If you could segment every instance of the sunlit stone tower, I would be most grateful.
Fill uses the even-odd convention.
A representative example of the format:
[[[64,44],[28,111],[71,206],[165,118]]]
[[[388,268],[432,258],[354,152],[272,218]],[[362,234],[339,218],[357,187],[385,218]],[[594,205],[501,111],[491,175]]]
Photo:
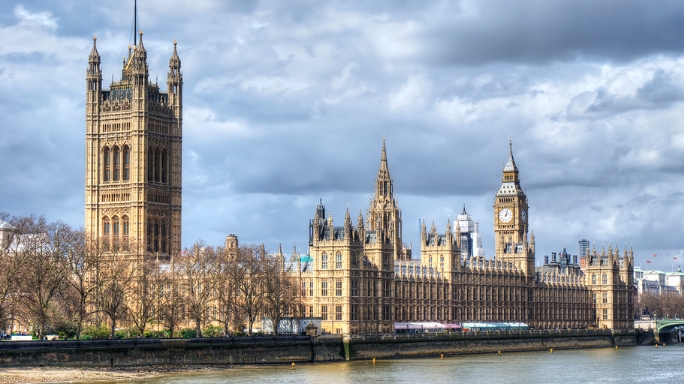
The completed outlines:
[[[167,76],[167,92],[161,92],[158,84],[150,82],[147,61],[147,53],[143,44],[143,34],[141,30],[137,44],[129,49],[124,61],[120,81],[111,83],[109,91],[102,88],[101,62],[94,37],[86,78],[86,177],[85,228],[89,235],[97,238],[136,244],[144,254],[164,259],[180,252],[181,244],[182,86],[181,62],[177,53],[175,41]]]
[[[494,208],[495,253],[497,261],[510,262],[522,271],[527,276],[533,276],[535,271],[535,260],[534,237],[528,242],[528,204],[526,195],[520,185],[519,173],[513,157],[512,144],[512,138],[509,145],[509,155],[503,170],[502,183],[495,197]]]

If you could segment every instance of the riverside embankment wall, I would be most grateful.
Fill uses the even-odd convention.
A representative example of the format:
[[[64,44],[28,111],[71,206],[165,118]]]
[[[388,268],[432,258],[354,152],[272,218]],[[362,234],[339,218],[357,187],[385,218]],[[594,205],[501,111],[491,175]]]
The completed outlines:
[[[636,330],[617,331],[605,330],[567,330],[563,331],[522,331],[500,332],[473,332],[445,334],[441,333],[426,333],[415,335],[405,335],[352,337],[344,340],[347,356],[350,360],[359,359],[424,356],[446,354],[465,354],[532,351],[555,349],[568,349],[591,348],[622,346],[636,346]]]
[[[36,367],[40,366],[89,367],[131,366],[217,364],[231,365],[246,364],[280,364],[378,358],[411,357],[445,354],[460,354],[544,350],[551,348],[589,348],[636,345],[636,330],[620,332],[579,330],[581,331],[545,331],[495,332],[374,336],[344,338],[340,337],[317,337],[299,336],[175,339],[134,339],[114,340],[0,342],[0,367]]]
[[[189,365],[200,364],[279,364],[295,362],[314,362],[317,354],[319,360],[341,358],[341,350],[331,353],[325,344],[308,336],[282,336],[278,337],[257,337],[174,339],[134,339],[112,340],[0,342],[0,367],[21,366],[57,366],[96,367],[125,366],[147,366],[171,364]]]

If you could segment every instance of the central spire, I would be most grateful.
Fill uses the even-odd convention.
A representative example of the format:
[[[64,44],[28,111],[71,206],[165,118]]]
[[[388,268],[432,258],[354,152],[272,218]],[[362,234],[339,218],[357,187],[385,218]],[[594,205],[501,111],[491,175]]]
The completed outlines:
[[[385,144],[385,136],[383,135],[382,147],[381,158],[381,170],[386,170],[388,169],[387,164],[386,145]]]
[[[376,199],[380,199],[387,198],[391,200],[393,197],[393,185],[387,163],[387,158],[385,141],[385,137],[383,136],[382,148],[381,155],[381,162],[380,167],[376,181],[376,193],[375,195]]]
[[[509,153],[507,161],[504,167],[504,172],[513,172],[517,173],[518,172],[517,167],[514,160],[512,148],[512,135],[509,139]]]

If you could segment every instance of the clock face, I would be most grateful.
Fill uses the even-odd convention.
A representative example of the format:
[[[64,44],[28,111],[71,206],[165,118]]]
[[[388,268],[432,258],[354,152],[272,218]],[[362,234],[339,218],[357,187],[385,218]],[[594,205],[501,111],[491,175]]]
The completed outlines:
[[[507,223],[511,221],[513,217],[512,211],[508,208],[503,208],[499,213],[499,220],[502,222]]]
[[[521,212],[521,219],[523,223],[526,223],[527,221],[527,211],[523,209]]]

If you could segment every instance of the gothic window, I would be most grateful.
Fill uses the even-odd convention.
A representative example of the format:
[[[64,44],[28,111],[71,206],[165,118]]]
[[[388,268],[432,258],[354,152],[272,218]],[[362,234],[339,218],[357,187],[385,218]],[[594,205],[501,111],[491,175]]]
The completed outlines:
[[[444,256],[440,256],[440,269],[443,270],[444,268]]]
[[[432,256],[430,256],[429,259],[429,267],[432,268],[433,260]]]
[[[147,180],[149,181],[153,181],[154,173],[154,151],[152,147],[150,147],[148,151],[148,159],[147,157],[148,165],[148,175]]]
[[[162,218],[161,227],[161,252],[166,254],[167,250],[167,235],[166,220]]]
[[[155,153],[154,179],[155,182],[160,182],[161,180],[160,173],[162,165],[161,162],[161,154],[159,148],[156,148]]]
[[[309,296],[314,296],[314,283],[315,282],[311,281],[309,283]],[[312,313],[313,315],[313,312]]]
[[[105,236],[109,236],[110,234],[110,222],[109,218],[105,217],[103,220],[103,235]]]
[[[328,282],[326,281],[322,281],[321,284],[321,296],[328,296]]]
[[[110,151],[108,147],[105,147],[103,151],[104,168],[103,171],[103,181],[108,182],[110,179]]]
[[[130,150],[128,146],[124,146],[123,149],[123,180],[126,181],[130,180]]]
[[[327,305],[322,305],[321,308],[321,319],[324,320],[328,320],[328,316]]]
[[[342,267],[342,256],[341,252],[338,251],[336,254],[336,259],[335,268],[337,269],[341,269]]]
[[[335,320],[339,320],[338,321],[342,320],[342,306],[340,305],[336,305],[336,309]]]
[[[159,252],[160,247],[159,246],[160,226],[159,219],[154,220],[154,237],[153,241],[154,245],[154,252]]]
[[[608,284],[608,278],[606,273],[603,273],[602,276],[602,284]]]
[[[336,280],[335,285],[336,283],[336,291],[335,295],[339,297],[340,296],[342,296],[342,281],[340,280]]]
[[[112,233],[115,237],[119,236],[119,232],[120,226],[119,228],[120,223],[119,222],[119,218],[116,216],[115,215],[112,219]]]
[[[113,166],[114,170],[113,175],[113,181],[119,181],[120,175],[120,152],[119,148],[115,146],[113,149]]]
[[[592,285],[596,285],[597,282],[597,278],[595,273],[593,274],[592,275]]]
[[[328,257],[326,253],[324,251],[321,256],[321,269],[327,269],[328,267]]]
[[[165,148],[162,152],[161,165],[161,178],[162,178],[161,182],[167,184],[169,179],[168,174],[168,163],[169,159],[168,152]]]
[[[147,226],[147,249],[148,253],[153,251],[152,241],[153,235],[153,223],[152,219],[148,219]]]
[[[608,294],[606,293],[602,293],[602,302],[603,304],[607,304],[608,302]]]

